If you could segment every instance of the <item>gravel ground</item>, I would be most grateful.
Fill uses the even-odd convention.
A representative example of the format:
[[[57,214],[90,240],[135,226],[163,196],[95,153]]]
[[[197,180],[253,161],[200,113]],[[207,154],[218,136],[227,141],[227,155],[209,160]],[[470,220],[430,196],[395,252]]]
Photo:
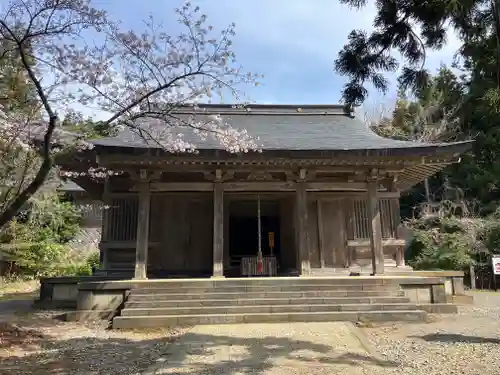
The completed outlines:
[[[398,363],[397,368],[387,369],[383,373],[426,375],[449,374],[476,374],[487,375],[500,374],[500,293],[486,292],[474,292],[475,305],[461,307],[458,315],[431,316],[431,323],[421,324],[397,324],[363,329],[371,344],[386,360]]]
[[[170,343],[183,334],[182,330],[160,330],[135,332],[112,331],[100,322],[86,325],[62,321],[56,318],[61,312],[27,312],[17,313],[9,316],[0,314],[0,320],[6,321],[23,330],[30,330],[25,341],[22,337],[16,340],[14,345],[10,342],[3,342],[0,334],[0,375],[25,374],[50,375],[95,375],[99,374],[114,375],[138,375],[143,373],[155,360],[163,355]]]

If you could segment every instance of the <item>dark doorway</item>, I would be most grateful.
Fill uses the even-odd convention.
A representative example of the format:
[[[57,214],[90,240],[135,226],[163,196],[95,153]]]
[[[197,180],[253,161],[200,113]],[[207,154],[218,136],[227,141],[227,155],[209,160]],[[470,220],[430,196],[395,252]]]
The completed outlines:
[[[257,201],[233,201],[230,206],[229,229],[229,253],[231,260],[231,265],[234,271],[233,273],[238,273],[242,257],[246,257],[257,256],[258,248],[258,234]],[[279,206],[277,201],[261,201],[261,241],[262,252],[264,256],[275,255],[279,265],[280,256],[280,225]],[[271,250],[270,241],[270,232],[274,240],[274,246]]]

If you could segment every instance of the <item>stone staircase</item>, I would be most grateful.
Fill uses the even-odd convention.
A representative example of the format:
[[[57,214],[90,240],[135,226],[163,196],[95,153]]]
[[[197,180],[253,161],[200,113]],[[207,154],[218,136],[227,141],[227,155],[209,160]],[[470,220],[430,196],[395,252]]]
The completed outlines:
[[[112,328],[126,329],[209,324],[329,321],[361,321],[365,322],[396,321],[421,321],[426,319],[426,312],[420,309],[407,298],[397,283],[390,279],[377,279],[368,277],[326,278],[286,278],[217,279],[144,281],[131,291],[120,314],[113,319]]]

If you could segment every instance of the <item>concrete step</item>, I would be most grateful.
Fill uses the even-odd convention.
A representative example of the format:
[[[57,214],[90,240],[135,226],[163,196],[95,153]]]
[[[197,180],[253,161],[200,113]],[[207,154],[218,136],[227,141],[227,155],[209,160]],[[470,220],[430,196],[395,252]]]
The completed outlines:
[[[405,293],[400,290],[386,291],[388,290],[362,290],[358,291],[328,290],[320,290],[318,291],[299,291],[289,292],[277,291],[255,292],[245,292],[247,293],[236,292],[228,293],[212,292],[192,294],[176,293],[162,293],[155,294],[153,293],[143,294],[138,291],[132,291],[128,299],[128,302],[176,300],[193,300],[216,299],[236,299],[244,297],[248,299],[263,298],[300,298],[323,297],[404,297]]]
[[[207,314],[212,315],[269,313],[267,314],[284,313],[326,312],[337,311],[383,311],[388,310],[392,311],[409,310],[417,310],[416,305],[406,304],[348,304],[342,305],[338,304],[334,305],[322,304],[309,305],[305,304],[299,305],[291,305],[276,305],[232,306],[199,307],[161,308],[127,308],[122,310],[121,316],[168,316],[172,315],[176,316],[180,315],[184,316],[189,315],[200,315]]]
[[[192,307],[231,306],[280,305],[293,305],[306,304],[310,305],[321,304],[326,304],[333,305],[338,304],[342,305],[347,304],[379,304],[402,303],[409,303],[410,299],[406,297],[340,297],[336,298],[326,297],[313,297],[309,298],[249,298],[227,299],[178,300],[171,300],[167,299],[163,300],[151,300],[126,302],[123,308],[158,308],[181,307]]]
[[[307,322],[348,321],[355,322],[359,321],[368,322],[416,321],[424,321],[426,318],[426,312],[421,310],[400,310],[398,311],[389,310],[385,311],[368,311],[360,312],[356,311],[314,312],[282,313],[228,314],[180,315],[161,316],[163,315],[149,316],[120,316],[113,318],[112,328],[119,329],[155,328],[162,327],[188,326],[202,324],[230,324],[253,323],[299,322]]]
[[[215,291],[219,293],[239,293],[256,292],[279,291],[285,292],[308,291],[337,290],[349,291],[372,290],[391,290],[389,291],[400,289],[396,286],[388,285],[362,284],[332,285],[328,284],[300,284],[290,285],[285,284],[281,285],[251,285],[229,286],[205,287],[186,286],[173,288],[174,287],[140,288],[136,288],[131,291],[143,294],[157,294],[180,293],[192,294],[205,293]]]

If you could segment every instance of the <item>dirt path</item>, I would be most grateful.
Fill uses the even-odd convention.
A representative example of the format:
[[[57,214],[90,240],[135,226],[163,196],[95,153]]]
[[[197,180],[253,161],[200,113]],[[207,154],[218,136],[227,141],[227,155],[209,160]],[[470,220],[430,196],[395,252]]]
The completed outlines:
[[[347,374],[351,375],[364,374],[372,374],[376,371],[382,373],[384,369],[396,365],[386,361],[381,361],[370,354],[352,331],[355,327],[348,323],[296,323],[199,326],[193,328],[169,347],[168,353],[157,361],[144,375],[163,374],[235,374],[289,375],[296,374]]]

